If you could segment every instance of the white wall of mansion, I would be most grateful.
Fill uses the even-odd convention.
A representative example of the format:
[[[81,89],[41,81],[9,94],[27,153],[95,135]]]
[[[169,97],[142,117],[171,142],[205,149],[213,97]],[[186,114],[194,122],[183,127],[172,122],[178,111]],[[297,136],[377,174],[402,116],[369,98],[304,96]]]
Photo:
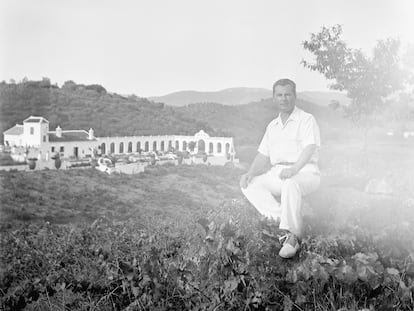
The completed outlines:
[[[93,155],[94,150],[98,150],[99,146],[98,141],[75,141],[71,142],[56,142],[50,143],[41,147],[42,154],[48,153],[53,156],[55,153],[59,153],[61,157],[66,158],[74,157],[83,158]]]
[[[136,153],[140,151],[148,152],[151,151],[157,151],[166,152],[172,149],[175,151],[190,151],[189,147],[191,142],[195,143],[194,153],[205,152],[211,155],[220,156],[228,154],[235,155],[233,139],[232,137],[211,137],[207,135],[196,135],[192,136],[176,135],[144,136],[135,136],[113,137],[96,137],[99,144],[99,149],[102,154],[115,154]]]

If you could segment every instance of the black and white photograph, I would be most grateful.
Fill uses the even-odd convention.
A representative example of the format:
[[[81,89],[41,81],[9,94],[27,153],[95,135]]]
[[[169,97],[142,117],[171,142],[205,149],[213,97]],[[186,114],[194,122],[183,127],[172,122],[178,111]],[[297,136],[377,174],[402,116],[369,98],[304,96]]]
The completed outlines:
[[[414,1],[410,0],[220,0],[0,0],[0,221],[0,311],[166,311],[414,311]]]

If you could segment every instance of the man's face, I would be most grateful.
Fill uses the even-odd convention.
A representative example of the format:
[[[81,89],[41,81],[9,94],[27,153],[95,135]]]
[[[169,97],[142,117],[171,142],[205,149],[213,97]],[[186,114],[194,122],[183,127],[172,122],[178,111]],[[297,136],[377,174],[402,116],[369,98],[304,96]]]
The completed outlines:
[[[280,111],[284,113],[291,113],[293,110],[295,106],[295,102],[296,98],[293,91],[293,87],[290,85],[277,85],[275,88],[274,100],[277,104]]]

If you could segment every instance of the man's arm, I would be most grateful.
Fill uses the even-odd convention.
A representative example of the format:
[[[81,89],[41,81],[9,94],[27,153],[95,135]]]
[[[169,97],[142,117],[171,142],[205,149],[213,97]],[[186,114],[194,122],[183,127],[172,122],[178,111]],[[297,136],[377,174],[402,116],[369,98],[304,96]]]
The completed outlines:
[[[254,177],[263,173],[267,171],[269,167],[269,157],[266,156],[258,152],[251,165],[247,173],[242,175],[241,177],[240,184],[241,188],[246,188],[252,179]]]
[[[305,147],[296,163],[291,166],[291,167],[283,169],[278,176],[282,179],[290,178],[291,177],[297,174],[310,160],[312,156],[315,152],[317,148],[317,144],[312,144]]]

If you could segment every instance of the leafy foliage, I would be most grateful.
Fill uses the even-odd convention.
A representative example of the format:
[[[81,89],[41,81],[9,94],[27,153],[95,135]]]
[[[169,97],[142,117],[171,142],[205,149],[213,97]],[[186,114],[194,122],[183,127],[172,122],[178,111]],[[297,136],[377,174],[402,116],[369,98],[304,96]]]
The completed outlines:
[[[52,225],[45,223],[19,226],[12,231],[2,232],[1,247],[10,251],[3,252],[1,257],[4,267],[1,271],[1,303],[4,310],[36,309],[105,310],[119,309],[134,310],[239,310],[243,308],[254,310],[305,310],[312,309],[331,310],[339,308],[355,310],[363,307],[375,309],[386,306],[400,310],[411,310],[414,271],[414,256],[403,252],[398,256],[383,256],[388,246],[361,231],[352,239],[339,236],[333,240],[313,236],[303,242],[304,249],[298,258],[291,261],[284,261],[277,256],[278,242],[274,237],[265,234],[263,229],[276,224],[260,221],[253,210],[239,201],[231,201],[208,213],[190,226],[179,231],[169,231],[152,223],[138,229],[133,222],[116,223],[102,217],[90,225],[78,227]],[[341,251],[340,256],[334,254],[339,247]],[[359,245],[357,241],[366,241]]]
[[[53,86],[48,79],[40,81],[25,81],[15,84],[0,83],[0,130],[4,131],[25,119],[30,115],[38,115],[46,117],[49,121],[51,130],[59,125],[64,129],[85,129],[94,128],[96,136],[139,135],[159,135],[174,134],[193,135],[202,128],[213,135],[221,133],[207,124],[189,117],[184,117],[176,113],[174,109],[161,103],[155,103],[143,98],[134,96],[126,97],[116,94],[107,93],[104,87],[97,85],[87,85],[77,84],[72,81],[68,81],[60,88],[55,85]]]
[[[1,172],[1,201],[2,223],[0,227],[0,248],[8,251],[0,254],[0,306],[5,310],[174,310],[412,310],[414,283],[414,246],[412,242],[413,223],[412,203],[394,198],[375,200],[357,191],[359,180],[365,177],[370,166],[377,172],[380,168],[377,158],[372,158],[371,165],[359,166],[351,157],[352,167],[338,160],[337,153],[335,171],[324,170],[325,183],[320,193],[308,198],[305,210],[306,235],[299,255],[291,260],[283,260],[278,255],[279,248],[277,223],[261,219],[255,210],[241,197],[236,184],[241,171],[226,167],[190,166],[155,166],[138,175],[107,175],[94,170],[40,171],[25,175],[20,172]],[[345,175],[355,177],[349,184],[343,179]],[[29,218],[32,211],[36,213],[37,218]],[[386,161],[387,170],[391,165]]]
[[[380,40],[374,48],[371,57],[365,55],[361,50],[349,48],[345,41],[341,39],[342,28],[339,24],[330,28],[323,27],[319,33],[312,34],[310,39],[303,42],[304,49],[312,53],[315,57],[315,62],[310,62],[305,60],[301,61],[305,67],[321,73],[329,80],[333,81],[331,89],[347,92],[348,97],[352,99],[352,104],[345,109],[347,114],[357,120],[372,114],[385,106],[389,96],[400,91],[405,91],[407,86],[413,83],[413,73],[402,63],[400,55],[400,42],[396,39]]]

